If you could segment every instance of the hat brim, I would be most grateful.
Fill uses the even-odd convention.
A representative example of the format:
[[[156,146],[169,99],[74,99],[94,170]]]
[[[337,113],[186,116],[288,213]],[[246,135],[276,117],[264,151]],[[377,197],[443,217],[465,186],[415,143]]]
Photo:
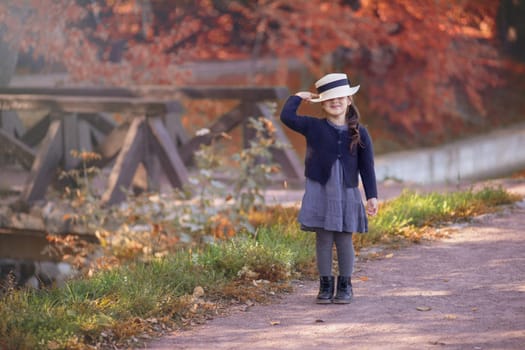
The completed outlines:
[[[360,86],[361,85],[357,85],[353,87],[346,85],[345,86],[341,86],[330,90],[320,94],[318,98],[314,99],[310,99],[310,102],[312,102],[316,103],[332,99],[337,98],[354,95],[359,90]]]

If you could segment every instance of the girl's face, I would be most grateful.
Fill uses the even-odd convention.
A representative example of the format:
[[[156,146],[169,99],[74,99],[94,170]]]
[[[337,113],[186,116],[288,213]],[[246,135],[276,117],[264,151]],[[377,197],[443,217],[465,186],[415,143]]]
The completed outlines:
[[[328,100],[321,102],[321,105],[324,111],[329,115],[333,117],[340,117],[341,115],[345,115],[348,107],[351,103],[351,98],[347,96],[345,97],[341,97]]]

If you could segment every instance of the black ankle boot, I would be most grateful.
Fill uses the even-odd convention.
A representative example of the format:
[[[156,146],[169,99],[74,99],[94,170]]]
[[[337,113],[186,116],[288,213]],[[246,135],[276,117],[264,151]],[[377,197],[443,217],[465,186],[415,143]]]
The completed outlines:
[[[351,282],[351,278],[347,276],[338,276],[337,281],[337,290],[335,298],[333,299],[333,303],[342,304],[346,304],[350,303],[353,296],[352,286]]]
[[[321,276],[320,279],[320,286],[319,293],[317,297],[316,302],[318,304],[327,304],[332,302],[333,295],[334,291],[334,276]]]

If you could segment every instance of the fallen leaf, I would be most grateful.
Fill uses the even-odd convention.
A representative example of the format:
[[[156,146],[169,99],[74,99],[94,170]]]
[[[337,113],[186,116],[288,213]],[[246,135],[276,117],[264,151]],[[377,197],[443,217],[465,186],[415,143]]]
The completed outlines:
[[[457,315],[451,314],[447,314],[446,316],[445,314],[445,319],[453,320],[457,319]]]
[[[203,297],[205,293],[204,294],[204,289],[200,286],[196,286],[193,291],[193,294],[192,294],[194,298],[198,298]]]
[[[385,255],[385,258],[391,258],[395,255],[392,253],[388,253],[390,254]]]
[[[361,276],[358,278],[362,281],[367,281],[370,279],[366,276]]]
[[[432,345],[446,345],[446,343],[439,341],[430,341],[429,343]]]
[[[416,307],[416,310],[421,311],[430,311],[431,309],[431,307],[425,306],[420,306]]]
[[[315,322],[318,323],[322,323],[325,321],[321,319],[316,319]]]
[[[270,321],[270,324],[273,326],[280,325],[280,321]]]

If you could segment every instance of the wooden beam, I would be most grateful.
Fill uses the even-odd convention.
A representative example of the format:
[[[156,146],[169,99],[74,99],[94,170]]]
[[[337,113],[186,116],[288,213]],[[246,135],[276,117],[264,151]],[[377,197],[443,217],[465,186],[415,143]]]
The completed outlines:
[[[42,118],[25,133],[22,137],[22,141],[26,144],[31,147],[36,147],[42,140],[44,138],[51,123],[51,119],[50,115],[47,115]]]
[[[108,134],[118,125],[108,113],[100,112],[101,113],[89,114],[79,114],[80,118],[86,121],[90,124],[96,129],[104,134]]]
[[[107,138],[107,135],[92,127],[90,127],[91,144],[93,145],[94,149],[95,149],[101,146],[106,138]]]
[[[101,154],[102,158],[109,161],[115,157],[121,149],[130,126],[130,122],[124,122],[111,131],[111,132],[97,148],[96,151]]]
[[[86,113],[115,112],[132,115],[163,115],[166,111],[166,107],[164,101],[148,99],[128,97],[98,97],[74,96],[32,95],[18,95],[0,94],[0,110],[32,110],[39,109],[67,113]]]
[[[42,87],[0,87],[0,94],[21,95],[46,95],[55,96],[59,95],[66,96],[93,97],[140,97],[136,93],[129,89],[116,87]]]
[[[148,121],[152,136],[152,140],[155,144],[156,148],[154,153],[158,155],[161,161],[161,164],[172,186],[180,188],[188,182],[188,173],[185,165],[180,156],[175,144],[166,130],[160,118],[149,118]]]
[[[20,120],[16,111],[0,111],[0,128],[9,134],[18,138],[19,138],[25,133],[25,129],[23,124],[21,120]]]
[[[157,149],[155,145],[148,142],[147,153],[139,166],[139,169],[144,169],[143,174],[138,171],[133,180],[133,185],[134,189],[147,190],[159,192],[161,188],[160,184],[161,174],[161,166],[159,158],[157,155]],[[152,136],[148,135],[148,139]],[[142,175],[140,179],[138,175]]]
[[[182,87],[178,90],[189,97],[195,99],[236,99],[244,101],[252,101],[277,100],[286,98],[289,94],[288,88],[284,87],[259,87],[247,86],[215,87],[211,86],[207,87],[204,86],[200,87]]]
[[[28,228],[0,227],[0,256],[4,259],[26,259],[34,261],[54,261],[58,262],[62,261],[62,255],[53,253],[53,250],[46,249],[53,244],[46,237],[51,233],[46,230],[41,230]],[[53,232],[53,234],[63,236],[74,236],[83,242],[96,244],[100,244],[99,240],[93,233],[77,233],[68,231],[66,232]]]
[[[187,166],[193,164],[193,154],[197,151],[201,144],[210,144],[213,138],[223,132],[228,132],[237,126],[241,124],[245,116],[242,110],[242,104],[222,116],[218,119],[209,127],[210,133],[203,135],[193,137],[188,143],[183,145],[180,149],[181,158]]]
[[[55,254],[49,248],[52,243],[46,238],[47,232],[43,231],[40,235],[32,235],[30,229],[28,233],[24,230],[18,229],[14,232],[4,233],[5,228],[0,228],[0,256],[4,259],[17,259],[35,261],[51,261],[58,262],[62,261],[60,254]]]
[[[137,117],[132,122],[123,143],[122,148],[117,158],[114,166],[109,176],[107,188],[102,197],[102,203],[111,205],[119,202],[125,199],[125,194],[121,188],[129,188],[131,184],[138,166],[144,158],[144,150],[146,146],[146,128],[145,117]]]
[[[152,85],[148,86],[141,86],[129,88],[109,87],[0,87],[0,95],[15,95],[19,96],[28,95],[53,96],[88,97],[119,98],[153,98],[167,100],[173,100],[173,96],[178,93],[182,93],[192,98],[229,99],[241,99],[264,100],[269,99],[273,100],[286,98],[289,93],[288,87],[282,86],[202,86],[181,86]]]
[[[28,170],[32,168],[31,167],[35,158],[35,154],[33,150],[22,142],[16,138],[2,130],[0,130],[0,153],[7,153],[15,157],[24,168]]]
[[[35,158],[24,190],[22,196],[24,202],[30,203],[44,198],[48,186],[51,182],[62,159],[64,153],[62,135],[62,126],[60,120],[54,120],[51,124]]]

